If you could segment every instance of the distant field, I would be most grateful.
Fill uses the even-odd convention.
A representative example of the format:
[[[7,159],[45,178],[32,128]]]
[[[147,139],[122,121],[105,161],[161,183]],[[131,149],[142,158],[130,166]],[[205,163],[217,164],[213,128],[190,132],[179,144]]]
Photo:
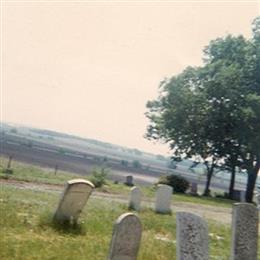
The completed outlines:
[[[155,183],[160,176],[172,173],[179,174],[185,177],[191,182],[198,182],[200,190],[204,188],[205,182],[205,176],[202,165],[195,168],[188,170],[192,162],[188,160],[184,160],[177,165],[177,169],[169,168],[170,160],[163,156],[146,153],[138,150],[89,139],[78,137],[71,135],[46,130],[23,127],[15,127],[4,124],[4,129],[1,129],[0,142],[0,155],[8,156],[12,155],[14,159],[36,165],[53,169],[57,166],[60,170],[78,173],[84,176],[88,176],[94,167],[104,167],[112,169],[108,177],[112,180],[117,181],[124,182],[127,175],[133,175],[136,184],[149,185]],[[216,191],[223,190],[227,191],[229,183],[229,175],[225,174],[218,174],[218,177],[213,176],[211,188]],[[245,176],[237,174],[236,179],[236,189],[245,189]]]

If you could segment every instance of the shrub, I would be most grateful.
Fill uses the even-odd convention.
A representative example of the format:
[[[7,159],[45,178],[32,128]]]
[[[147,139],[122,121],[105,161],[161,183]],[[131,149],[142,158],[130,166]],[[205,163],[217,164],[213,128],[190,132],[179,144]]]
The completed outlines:
[[[92,170],[92,175],[90,176],[90,180],[94,185],[97,188],[101,187],[106,184],[106,180],[108,169],[103,168],[99,169],[101,168],[96,168]]]
[[[189,187],[189,183],[184,177],[175,175],[174,174],[170,174],[170,175],[160,177],[158,184],[165,184],[170,186],[173,187],[174,192],[185,193],[186,191]]]

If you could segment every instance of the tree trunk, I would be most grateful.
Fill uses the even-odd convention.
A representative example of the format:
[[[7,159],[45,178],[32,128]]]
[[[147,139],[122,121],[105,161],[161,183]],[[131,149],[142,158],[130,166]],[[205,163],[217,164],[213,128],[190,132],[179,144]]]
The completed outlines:
[[[247,186],[246,191],[246,202],[251,203],[252,203],[254,192],[255,185],[259,169],[259,167],[251,167],[253,168],[249,171],[248,172]]]
[[[229,190],[229,198],[232,199],[233,197],[234,188],[235,182],[236,166],[234,165],[232,165],[231,172],[231,176]]]
[[[210,189],[209,189],[213,173],[215,165],[214,164],[213,162],[210,167],[207,167],[207,179],[205,189],[203,195],[205,196],[209,196],[210,194]]]

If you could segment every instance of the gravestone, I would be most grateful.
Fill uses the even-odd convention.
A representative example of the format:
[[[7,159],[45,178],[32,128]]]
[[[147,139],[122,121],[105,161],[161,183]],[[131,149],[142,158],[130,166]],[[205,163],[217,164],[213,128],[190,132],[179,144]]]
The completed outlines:
[[[260,193],[257,193],[256,196],[257,207],[260,212]]]
[[[141,223],[138,217],[131,213],[125,213],[119,217],[115,223],[109,253],[108,260],[136,260],[140,244],[141,239],[142,229]]]
[[[155,210],[157,213],[168,214],[166,213],[171,213],[171,197],[173,192],[173,188],[167,185],[161,184],[159,184],[158,187],[156,194],[156,199]]]
[[[233,205],[232,220],[232,235],[231,256],[231,260],[257,260],[257,252],[258,230],[258,212],[257,208],[253,205],[248,203],[236,203]]]
[[[95,187],[92,183],[86,180],[82,179],[74,179],[67,182],[66,186],[62,195],[55,214],[54,217],[55,221],[63,222],[67,221],[76,223],[77,220],[90,195],[92,191]]]
[[[134,210],[138,211],[140,210],[140,206],[141,202],[142,193],[140,189],[141,188],[136,187],[132,187],[130,193],[129,204],[129,208]]]
[[[198,195],[198,184],[194,182],[192,182],[191,187],[190,194],[193,195]]]
[[[245,194],[246,194],[244,190],[233,190],[232,199],[237,201],[240,202],[245,202]]]
[[[133,176],[132,175],[128,175],[127,177],[126,175],[126,180],[125,184],[128,186],[133,186],[134,185],[133,182]]]
[[[240,202],[245,202],[246,200],[245,195],[246,197],[246,191],[245,190],[241,190],[240,193]]]
[[[176,246],[177,260],[209,260],[209,244],[208,229],[206,221],[200,217],[191,213],[183,212],[178,212],[176,215]]]

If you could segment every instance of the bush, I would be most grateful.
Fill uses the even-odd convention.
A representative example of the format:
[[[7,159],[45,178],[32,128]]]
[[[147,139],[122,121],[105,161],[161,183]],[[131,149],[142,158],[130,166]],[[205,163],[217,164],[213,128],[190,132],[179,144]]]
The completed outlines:
[[[184,177],[171,174],[167,176],[163,176],[159,178],[158,184],[165,184],[170,186],[173,187],[174,192],[183,193],[187,192],[186,191],[189,187],[189,183]]]
[[[98,169],[99,168],[94,168],[96,169],[92,170],[92,175],[90,176],[90,180],[94,185],[97,188],[101,187],[106,184],[106,182],[107,174],[108,170],[104,168]]]

